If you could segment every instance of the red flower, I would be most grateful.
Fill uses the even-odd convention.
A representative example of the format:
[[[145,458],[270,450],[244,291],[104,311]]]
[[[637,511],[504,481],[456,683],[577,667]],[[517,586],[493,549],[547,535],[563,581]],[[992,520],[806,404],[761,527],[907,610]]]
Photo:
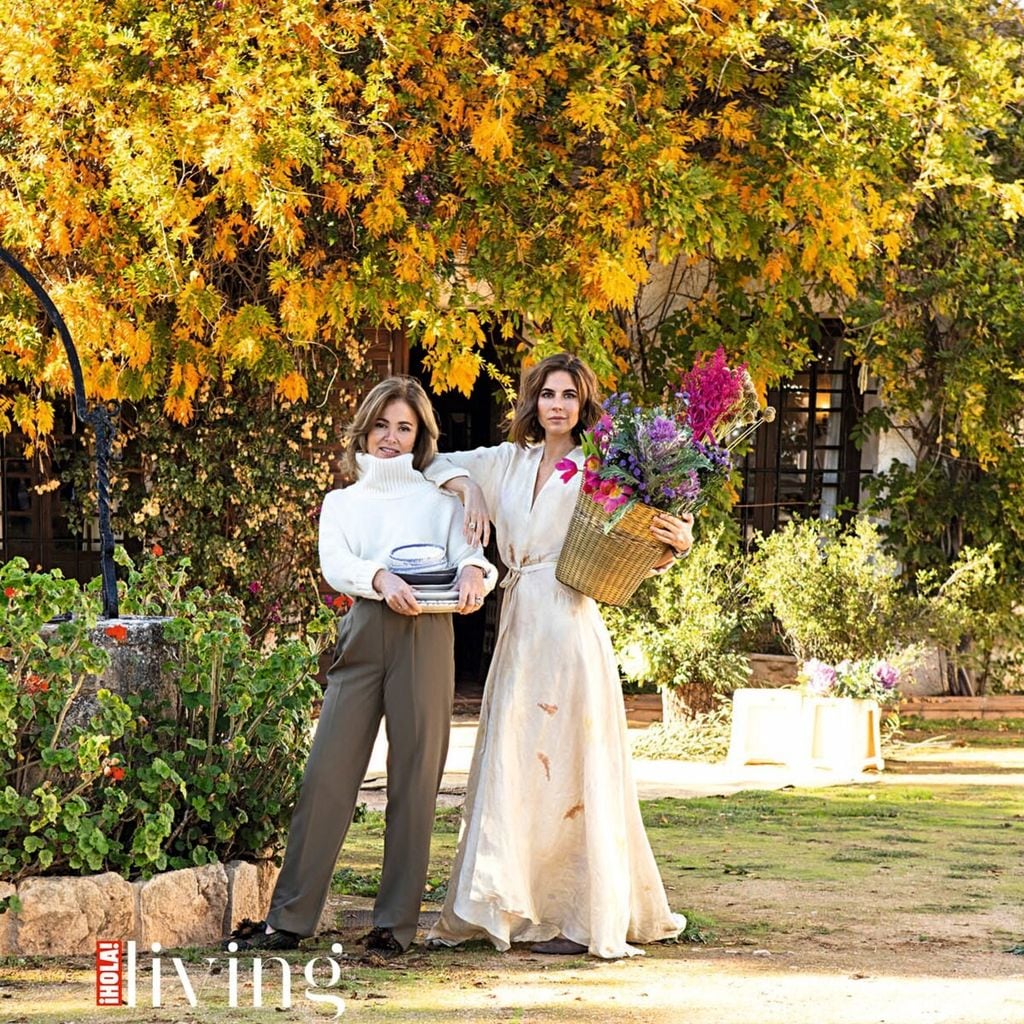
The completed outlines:
[[[555,464],[555,470],[560,472],[563,483],[568,483],[576,474],[579,470],[579,466],[573,460],[566,457]]]
[[[34,673],[29,674],[24,683],[24,689],[29,694],[43,693],[48,692],[50,684],[47,680],[43,679]]]
[[[17,590],[12,587],[6,587],[4,593],[8,599],[12,599],[17,596]]]
[[[103,775],[115,782],[122,781],[126,775],[125,769],[115,762],[104,764],[103,771]]]
[[[164,553],[164,549],[158,543],[154,543],[151,550],[154,557],[161,557]]]
[[[353,599],[346,595],[342,594],[336,596],[330,601],[331,607],[343,613],[348,611],[352,607]]]
[[[106,628],[104,632],[108,636],[112,638],[119,643],[123,642],[126,638],[128,633],[127,628],[123,625],[118,624]]]

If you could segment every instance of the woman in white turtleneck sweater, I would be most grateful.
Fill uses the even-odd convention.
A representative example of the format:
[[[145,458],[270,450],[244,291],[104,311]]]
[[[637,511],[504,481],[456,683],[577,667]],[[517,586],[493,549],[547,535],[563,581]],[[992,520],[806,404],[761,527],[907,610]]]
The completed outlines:
[[[238,948],[289,949],[316,931],[340,849],[349,825],[382,716],[386,719],[388,741],[386,830],[381,882],[373,913],[373,927],[365,940],[367,949],[387,955],[402,952],[414,938],[427,869],[436,798],[447,751],[454,685],[453,633],[450,613],[422,614],[411,586],[387,568],[389,552],[405,544],[436,544],[445,547],[449,564],[458,567],[459,612],[477,611],[498,573],[464,537],[460,502],[426,481],[419,471],[436,455],[437,421],[425,391],[412,377],[391,377],[380,383],[367,395],[349,429],[343,467],[353,484],[327,494],[320,515],[320,554],[323,576],[332,587],[357,599],[339,624],[339,636],[321,714],[290,828],[285,858],[266,919],[232,934]]]

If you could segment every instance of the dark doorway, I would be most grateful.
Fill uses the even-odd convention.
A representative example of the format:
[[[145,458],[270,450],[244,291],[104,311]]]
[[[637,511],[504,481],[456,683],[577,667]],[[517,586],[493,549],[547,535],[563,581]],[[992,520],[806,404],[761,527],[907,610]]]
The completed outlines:
[[[430,394],[440,425],[439,449],[442,453],[498,444],[504,439],[501,429],[507,410],[500,387],[482,372],[478,378],[471,394],[467,397],[458,392],[450,391],[437,395],[430,392],[430,370],[423,367],[421,348],[409,348],[409,373],[421,381]],[[456,691],[461,694],[469,694],[483,686],[497,634],[500,593],[496,592],[488,596],[481,611],[467,616],[454,615],[456,678]],[[486,550],[487,557],[503,572],[493,540]],[[494,355],[489,346],[484,352],[485,358],[494,361]]]

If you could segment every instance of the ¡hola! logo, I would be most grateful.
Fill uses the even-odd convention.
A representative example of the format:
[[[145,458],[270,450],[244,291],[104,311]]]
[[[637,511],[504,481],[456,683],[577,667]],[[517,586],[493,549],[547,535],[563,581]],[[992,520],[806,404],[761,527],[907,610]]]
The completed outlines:
[[[135,941],[97,940],[95,958],[96,1006],[136,1008],[140,972],[137,947]],[[318,956],[306,962],[302,972],[307,985],[303,996],[312,1003],[333,1005],[336,1018],[344,1012],[345,1005],[342,997],[320,990],[334,987],[341,978],[341,967],[332,957]],[[252,986],[252,1007],[263,1007],[264,963],[276,963],[280,969],[281,989],[280,1010],[291,1009],[291,967],[285,959],[274,956],[269,958],[254,957],[251,962]],[[150,1005],[155,1008],[162,1007],[164,970],[160,943],[152,943],[150,966]],[[171,957],[170,962],[188,1004],[195,1009],[199,1002],[197,991],[181,957]],[[231,954],[227,961],[227,994],[229,1008],[237,1008],[239,1004],[239,958]],[[323,985],[316,979],[319,961],[325,961],[329,971],[329,980]],[[205,961],[210,969],[219,962],[217,957],[205,957]],[[339,942],[330,946],[333,953],[342,954],[342,947]],[[238,946],[233,942],[226,947],[229,954],[237,953]]]

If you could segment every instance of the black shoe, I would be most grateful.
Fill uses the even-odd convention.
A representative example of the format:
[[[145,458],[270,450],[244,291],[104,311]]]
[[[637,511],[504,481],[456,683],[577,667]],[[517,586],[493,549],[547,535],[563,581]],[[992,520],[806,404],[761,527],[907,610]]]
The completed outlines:
[[[302,937],[289,931],[279,929],[269,933],[266,932],[267,925],[266,921],[253,922],[249,919],[243,919],[232,933],[230,937],[222,943],[222,948],[227,949],[230,943],[234,943],[238,951],[254,949],[265,950],[289,950],[298,948]]]
[[[559,936],[551,940],[530,945],[530,951],[537,954],[554,955],[579,955],[587,953],[588,947],[573,941],[563,936]]]
[[[374,927],[362,940],[366,951],[385,956],[395,956],[401,954],[404,950],[389,928]]]

